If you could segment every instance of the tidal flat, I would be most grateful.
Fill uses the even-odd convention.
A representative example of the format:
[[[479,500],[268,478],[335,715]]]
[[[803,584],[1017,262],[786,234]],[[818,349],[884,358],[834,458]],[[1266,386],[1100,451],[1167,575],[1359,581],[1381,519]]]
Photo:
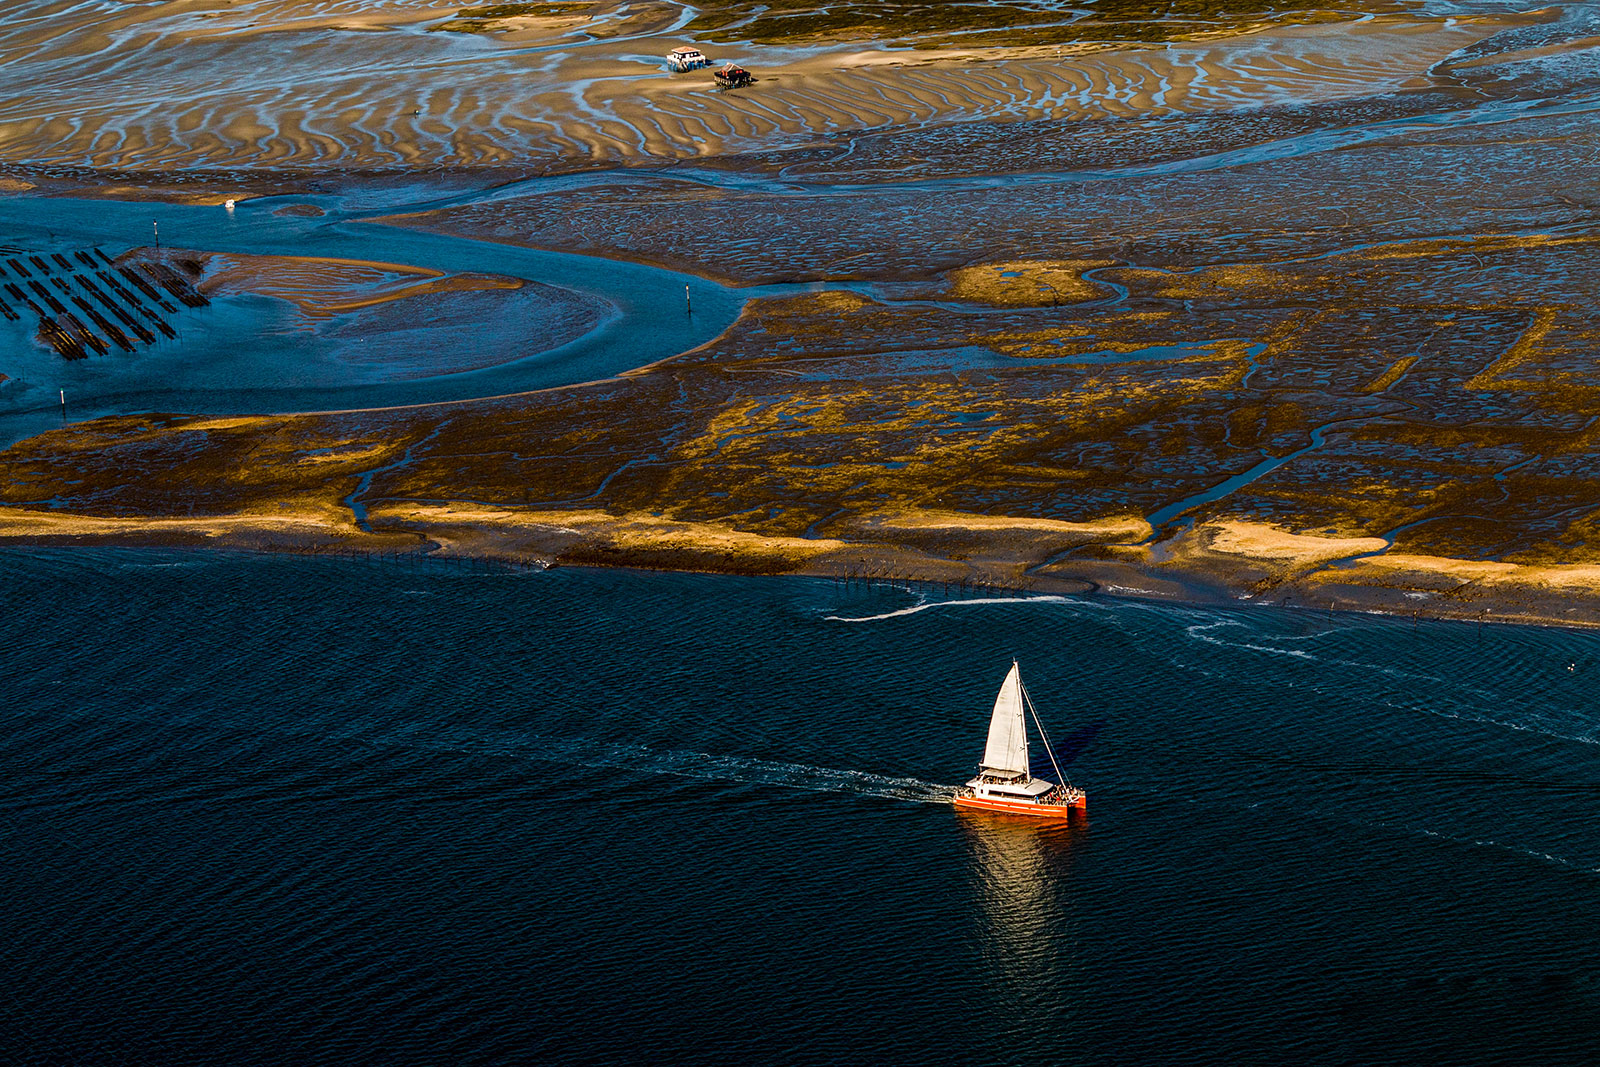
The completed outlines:
[[[1600,605],[1600,79],[1600,9],[1494,0],[961,1],[18,0],[0,28],[0,376],[0,893],[9,905],[0,1060],[22,1064],[1006,1063],[1047,1064],[1593,1064],[1599,1007],[1594,685]],[[972,812],[955,804],[1011,669],[1025,674],[1050,779],[1094,798],[1067,819]],[[712,65],[671,74],[666,54],[690,46]],[[731,61],[756,80],[721,92],[711,70]]]
[[[60,361],[17,298],[0,367],[0,538],[14,542],[188,543],[277,549],[428,552],[711,571],[909,578],[1047,592],[1082,590],[1582,624],[1600,622],[1595,349],[1597,118],[1593,10],[1456,4],[1113,6],[795,5],[325,3],[188,1],[115,12],[34,2],[0,33],[0,53],[28,86],[0,105],[0,195],[13,258],[90,248],[187,264],[213,307],[185,312],[183,335],[134,351]],[[686,42],[758,73],[751,88],[716,92],[705,71],[668,75],[657,57]]]

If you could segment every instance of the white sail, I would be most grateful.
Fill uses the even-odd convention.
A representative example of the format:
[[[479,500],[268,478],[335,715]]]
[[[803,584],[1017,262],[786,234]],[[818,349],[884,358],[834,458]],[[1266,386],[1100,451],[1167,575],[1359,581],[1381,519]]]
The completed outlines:
[[[986,769],[1027,773],[1027,744],[1022,693],[1018,666],[1014,663],[1000,689],[995,704],[982,765]]]

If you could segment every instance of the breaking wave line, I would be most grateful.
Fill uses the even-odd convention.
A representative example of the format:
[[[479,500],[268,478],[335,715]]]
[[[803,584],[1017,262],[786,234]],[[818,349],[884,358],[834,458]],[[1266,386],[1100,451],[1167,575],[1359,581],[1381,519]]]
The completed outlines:
[[[1257,644],[1249,642],[1230,642],[1209,633],[1207,631],[1230,627],[1239,627],[1245,625],[1237,620],[1221,620],[1219,621],[1193,624],[1184,628],[1186,635],[1193,639],[1209,644],[1221,647],[1254,651],[1309,661],[1318,659],[1315,655],[1300,649],[1285,649],[1277,646]]]
[[[866,617],[849,617],[834,615],[825,615],[823,620],[848,623],[863,623],[910,615],[933,608],[1022,603],[1074,603],[1071,598],[1055,595],[1036,596],[999,597],[956,600],[927,601],[902,609]]]

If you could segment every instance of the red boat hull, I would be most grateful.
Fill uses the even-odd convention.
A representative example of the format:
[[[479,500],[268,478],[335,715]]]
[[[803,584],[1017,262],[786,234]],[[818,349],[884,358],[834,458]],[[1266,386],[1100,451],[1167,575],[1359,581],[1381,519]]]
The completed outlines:
[[[1067,819],[1075,813],[1080,817],[1086,814],[1086,797],[1081,797],[1072,804],[1043,804],[1027,801],[1010,801],[992,797],[980,797],[958,794],[954,799],[954,804],[958,807],[969,809],[1039,818]]]

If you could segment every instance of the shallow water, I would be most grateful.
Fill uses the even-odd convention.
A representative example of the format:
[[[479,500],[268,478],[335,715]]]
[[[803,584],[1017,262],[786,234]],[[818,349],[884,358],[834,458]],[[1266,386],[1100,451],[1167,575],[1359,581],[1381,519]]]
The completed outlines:
[[[333,410],[469,399],[599,379],[680,353],[712,339],[731,323],[746,300],[769,290],[734,290],[678,272],[579,255],[541,251],[356,221],[375,205],[332,197],[267,198],[240,203],[235,209],[28,197],[0,198],[0,228],[10,243],[39,253],[101,246],[111,255],[152,242],[155,223],[168,246],[234,252],[362,259],[455,271],[498,273],[561,286],[605,301],[612,311],[598,328],[562,347],[540,352],[538,321],[521,324],[526,343],[515,344],[517,324],[490,324],[469,343],[487,345],[511,335],[505,362],[482,370],[387,381],[380,363],[339,358],[346,341],[333,334],[304,332],[285,302],[250,295],[221,298],[206,309],[181,312],[176,321],[181,339],[69,363],[33,340],[34,318],[0,324],[6,354],[0,371],[15,379],[0,388],[0,441],[9,442],[59,424],[58,393],[65,389],[71,418],[154,410],[225,414]],[[316,219],[275,214],[291,203],[313,203],[328,213]],[[419,331],[411,344],[468,343]],[[407,369],[414,353],[396,351],[392,365]],[[384,344],[404,344],[406,339],[390,334]],[[404,205],[392,200],[382,208],[399,211]]]
[[[1600,653],[1593,634],[1261,609],[1241,612],[1065,598],[942,602],[896,589],[844,589],[830,582],[580,571],[494,572],[188,553],[0,552],[0,638],[9,652],[0,708],[0,889],[7,902],[5,1047],[12,1062],[753,1062],[1422,1062],[1587,1062],[1599,1006],[1600,846],[1592,833],[1600,717],[1591,701]],[[1091,809],[1088,823],[1063,829],[958,814],[945,800],[977,756],[994,691],[1014,654]]]

